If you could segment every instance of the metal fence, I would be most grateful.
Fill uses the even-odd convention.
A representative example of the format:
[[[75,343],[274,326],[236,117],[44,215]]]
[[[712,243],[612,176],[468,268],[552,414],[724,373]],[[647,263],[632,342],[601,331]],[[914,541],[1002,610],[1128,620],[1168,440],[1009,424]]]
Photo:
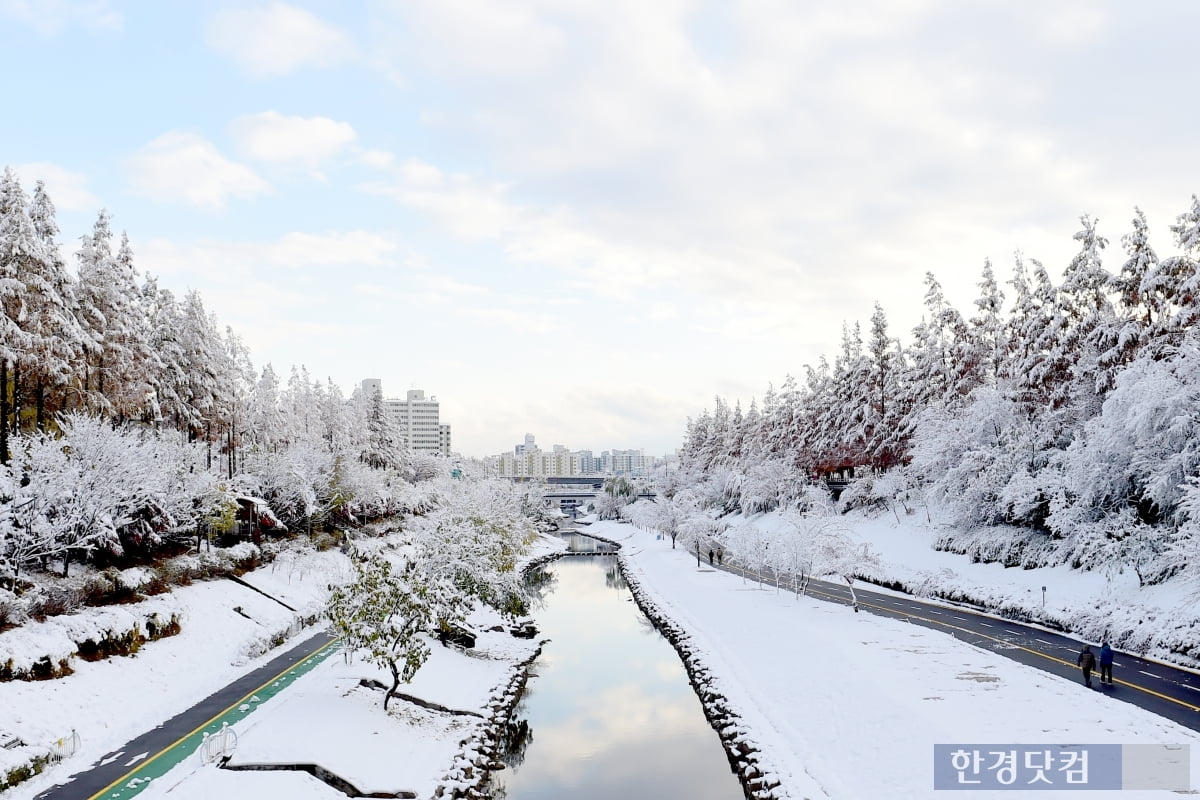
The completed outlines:
[[[81,744],[81,738],[77,732],[73,728],[70,734],[55,741],[50,745],[51,755],[51,760],[57,762],[73,756],[78,750]]]
[[[201,758],[204,764],[214,763],[231,757],[237,746],[238,740],[236,732],[225,722],[217,733],[212,734],[204,733],[200,750]]]

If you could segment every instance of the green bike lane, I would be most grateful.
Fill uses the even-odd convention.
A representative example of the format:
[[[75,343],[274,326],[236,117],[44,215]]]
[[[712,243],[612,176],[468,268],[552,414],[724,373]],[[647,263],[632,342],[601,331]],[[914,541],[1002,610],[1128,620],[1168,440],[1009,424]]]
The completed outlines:
[[[46,790],[35,796],[37,800],[128,800],[189,757],[199,757],[197,751],[205,736],[220,732],[224,723],[235,724],[311,670],[337,650],[338,640],[329,632],[321,632],[294,646],[265,664],[229,684],[185,711],[130,741],[66,783]]]

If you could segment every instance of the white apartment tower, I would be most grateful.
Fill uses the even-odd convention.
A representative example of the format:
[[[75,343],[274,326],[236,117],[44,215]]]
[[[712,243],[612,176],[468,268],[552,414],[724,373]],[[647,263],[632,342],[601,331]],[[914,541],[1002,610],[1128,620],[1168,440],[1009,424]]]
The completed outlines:
[[[384,406],[410,450],[449,456],[451,450],[451,425],[439,423],[439,402],[435,396],[426,397],[424,390],[409,390],[403,400],[395,398],[384,398]],[[380,379],[364,379],[361,384],[363,395],[369,397],[376,391],[381,391]]]

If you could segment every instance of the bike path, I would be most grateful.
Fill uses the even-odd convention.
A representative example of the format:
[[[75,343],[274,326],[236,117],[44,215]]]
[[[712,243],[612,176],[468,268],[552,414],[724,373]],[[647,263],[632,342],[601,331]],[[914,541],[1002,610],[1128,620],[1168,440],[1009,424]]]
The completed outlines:
[[[976,646],[992,650],[1011,659],[1081,683],[1084,679],[1075,661],[1085,641],[1073,637],[955,605],[944,605],[855,587],[859,609],[881,616],[902,620],[947,633]],[[1093,690],[1136,705],[1194,730],[1200,730],[1200,673],[1124,652],[1115,652],[1112,688],[1100,686],[1098,668],[1093,673]],[[851,594],[846,585],[815,579],[809,583],[807,594],[823,600],[852,604]],[[772,576],[747,571],[745,576],[775,586]],[[737,567],[727,564],[712,567],[737,575],[743,574]],[[785,581],[778,585],[781,591],[790,591],[790,585]]]
[[[318,633],[229,684],[185,711],[171,718],[103,757],[95,764],[66,783],[44,791],[35,796],[36,800],[127,800],[187,758],[194,756],[205,735],[220,732],[223,722],[232,725],[314,667],[335,651],[337,639],[328,631]]]

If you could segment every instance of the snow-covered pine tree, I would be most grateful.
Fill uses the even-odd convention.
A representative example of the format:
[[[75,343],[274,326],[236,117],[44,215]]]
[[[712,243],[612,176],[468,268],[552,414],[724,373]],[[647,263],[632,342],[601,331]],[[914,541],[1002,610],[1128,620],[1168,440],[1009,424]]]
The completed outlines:
[[[970,336],[973,353],[972,360],[976,367],[972,382],[976,386],[996,386],[998,378],[1002,373],[1007,355],[1007,344],[1002,316],[1004,295],[997,284],[990,259],[985,259],[979,283],[980,295],[974,302],[976,314],[970,321]]]
[[[34,426],[40,430],[45,428],[47,416],[67,408],[66,393],[75,378],[76,365],[82,356],[85,338],[74,307],[74,283],[59,252],[57,239],[58,231],[54,206],[42,182],[38,181],[35,186],[29,214],[38,244],[37,256],[28,262],[29,269],[23,278],[27,293],[27,313],[24,327],[28,336],[28,356],[22,368],[35,408]]]
[[[1101,252],[1107,245],[1107,240],[1095,231],[1096,220],[1086,215],[1080,218],[1082,229],[1073,236],[1082,246],[1064,271],[1059,304],[1066,321],[1064,348],[1070,355],[1070,400],[1074,424],[1080,424],[1098,413],[1102,397],[1111,387],[1108,373],[1100,368],[1101,355],[1111,349],[1113,342],[1110,338],[1115,327],[1115,314],[1108,296],[1112,279],[1102,265]]]
[[[90,340],[88,351],[88,370],[83,386],[94,410],[120,420],[142,416],[152,391],[149,374],[155,368],[154,357],[148,345],[147,318],[141,306],[141,295],[127,237],[123,237],[119,252],[113,255],[109,212],[101,210],[90,236],[85,236],[79,254],[79,302],[82,322]]]
[[[1119,372],[1135,358],[1141,349],[1147,345],[1152,327],[1162,314],[1156,294],[1148,290],[1147,281],[1149,276],[1158,272],[1159,260],[1156,252],[1150,243],[1146,217],[1140,208],[1134,207],[1133,230],[1123,236],[1121,242],[1128,257],[1120,271],[1111,281],[1119,309],[1113,321],[1113,329],[1106,337],[1110,347],[1100,355],[1100,368],[1103,374],[1102,379],[1106,385],[1114,385]]]
[[[16,402],[9,389],[18,385],[14,371],[25,356],[29,340],[24,328],[26,316],[26,288],[23,277],[30,271],[29,262],[36,258],[39,250],[34,229],[28,213],[28,200],[14,172],[7,166],[0,180],[0,464],[7,463],[9,456],[9,435],[18,427],[13,419]]]

